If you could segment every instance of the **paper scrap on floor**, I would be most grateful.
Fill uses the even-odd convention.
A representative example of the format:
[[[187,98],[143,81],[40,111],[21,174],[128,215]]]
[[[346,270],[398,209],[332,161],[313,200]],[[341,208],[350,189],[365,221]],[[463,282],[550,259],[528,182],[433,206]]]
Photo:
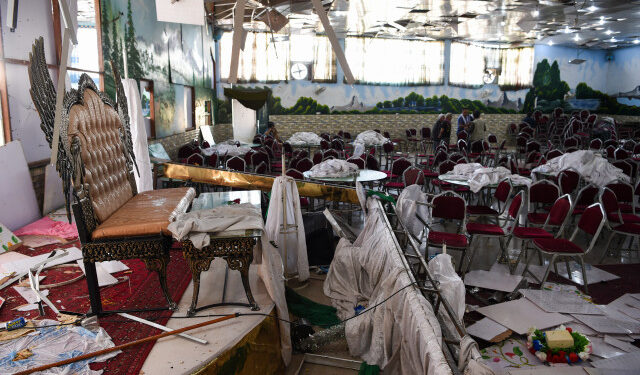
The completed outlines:
[[[556,291],[532,289],[519,290],[525,297],[547,312],[568,313],[585,314],[602,315],[605,313],[595,305],[588,302],[577,294],[573,292]]]
[[[40,255],[21,259],[11,262],[3,264],[4,272],[15,272],[18,274],[25,272],[35,265],[41,262],[49,257],[50,253]],[[82,254],[81,250],[75,247],[71,247],[66,249],[68,252],[66,256],[48,262],[45,266],[46,268],[61,264],[72,262],[78,259],[82,259]]]
[[[483,318],[467,328],[467,333],[474,336],[490,342],[497,342],[496,338],[502,335],[511,330],[488,318]]]
[[[548,313],[538,307],[532,302],[525,298],[483,307],[477,310],[480,313],[517,333],[522,335],[526,333],[530,327],[535,327],[538,329],[543,329],[556,326],[573,320],[570,316],[557,313]]]
[[[611,320],[616,322],[616,324],[630,331],[630,334],[640,334],[640,322],[619,311],[615,306],[607,305],[599,305],[599,308],[602,309],[606,317],[607,317]]]
[[[587,275],[588,284],[593,284],[613,280],[621,278],[618,276],[586,263],[585,264],[585,271]],[[582,277],[582,273],[580,264],[574,261],[569,262],[569,267],[571,272],[572,278],[567,277],[566,267],[561,264],[558,264],[558,272],[562,277],[580,285],[584,285]]]
[[[629,342],[621,340],[612,335],[604,335],[604,342],[615,347],[624,351],[625,352],[630,352],[634,351],[639,350],[639,349]]]
[[[488,289],[509,292],[513,292],[522,280],[522,276],[505,273],[480,270],[474,270],[468,272],[464,277],[464,284],[467,286],[473,286]]]
[[[626,294],[611,302],[608,306],[616,310],[630,318],[640,322],[640,301],[629,294]]]
[[[530,264],[528,270],[530,272],[537,278],[541,281],[544,275],[546,268],[545,266],[539,266],[534,264]],[[499,272],[505,274],[511,274],[507,265],[496,262],[491,266],[490,272]],[[525,265],[520,263],[514,272],[514,275],[522,275]],[[537,284],[539,282],[535,278],[528,274],[524,277],[528,282]]]
[[[636,370],[640,369],[640,351],[625,354],[611,358],[607,359],[592,361],[591,365],[596,368],[603,369]]]
[[[590,375],[584,368],[576,366],[553,366],[553,367],[549,366],[539,366],[517,369],[511,369],[507,368],[506,374],[513,375]]]
[[[605,342],[603,337],[593,336],[586,336],[592,344],[592,360],[604,359],[619,356],[625,354],[626,352],[615,346],[609,344]]]
[[[627,334],[634,333],[629,330],[621,326],[618,321],[607,316],[595,315],[575,314],[571,315],[578,320],[591,328],[599,333],[620,334]]]
[[[118,283],[118,280],[108,272],[107,272],[101,264],[97,263],[95,264],[99,287],[111,285]],[[77,263],[82,270],[86,276],[85,266],[82,260],[77,260]]]

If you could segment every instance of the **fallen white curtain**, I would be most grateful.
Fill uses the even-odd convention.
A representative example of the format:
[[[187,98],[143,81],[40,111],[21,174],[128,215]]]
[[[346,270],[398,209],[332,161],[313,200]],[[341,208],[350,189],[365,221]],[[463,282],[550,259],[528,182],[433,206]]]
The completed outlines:
[[[139,174],[134,170],[134,176],[136,183],[138,193],[153,190],[153,179],[152,168],[149,155],[146,130],[137,83],[134,79],[122,79],[122,83],[127,100],[129,119],[130,117],[130,127],[133,149]]]
[[[205,156],[209,156],[215,153],[219,155],[238,156],[242,156],[249,152],[251,148],[247,146],[240,146],[225,144],[217,144],[210,147],[201,150]]]
[[[428,202],[427,195],[422,190],[420,185],[413,184],[407,187],[400,193],[396,205],[396,212],[402,224],[410,233],[416,237],[419,237],[425,225],[419,220],[417,219],[416,215],[420,217],[426,223],[430,223],[430,210],[427,204]]]
[[[530,186],[533,181],[529,178],[518,175],[511,174],[511,171],[503,167],[494,167],[486,168],[478,163],[465,163],[463,164],[457,164],[453,170],[443,175],[444,178],[452,180],[467,181],[471,191],[476,193],[486,186],[491,185],[495,185],[505,178],[510,178],[513,184]]]
[[[309,174],[310,177],[343,177],[352,176],[356,174],[358,170],[358,166],[345,160],[335,159],[329,159],[315,165],[310,169]]]
[[[169,224],[168,228],[176,240],[181,241],[187,238],[199,249],[210,244],[210,233],[238,230],[248,230],[257,229],[262,231],[262,238],[254,249],[254,264],[259,265],[258,274],[265,285],[270,298],[274,301],[279,318],[288,320],[289,316],[286,303],[282,259],[277,251],[271,244],[262,220],[260,209],[250,204],[242,204],[221,206],[211,209],[194,211],[177,216],[175,220]],[[278,320],[283,360],[287,366],[291,359],[290,328],[288,324]]]
[[[265,228],[267,236],[270,240],[276,243],[281,257],[285,259],[285,247],[286,249],[285,274],[292,274],[297,273],[299,281],[303,281],[309,278],[309,269],[305,234],[300,204],[300,198],[295,180],[287,176],[279,176],[274,181],[272,188]],[[286,233],[282,233],[285,222],[283,215],[286,210]],[[286,187],[286,195],[283,193]]]
[[[311,132],[296,132],[286,141],[293,146],[308,145],[316,145],[316,146],[320,145],[322,138],[316,134]]]
[[[413,277],[405,270],[407,265],[402,255],[398,253],[392,234],[387,228],[384,216],[373,198],[367,201],[368,213],[364,229],[352,245],[343,238],[339,243],[324,285],[324,293],[332,299],[332,303],[337,309],[338,316],[342,319],[353,316],[355,307],[359,304],[373,306],[401,290],[387,301],[374,309],[346,322],[345,327],[346,337],[350,352],[354,356],[360,357],[370,365],[378,365],[388,374],[452,374],[442,351],[442,337],[439,323],[430,304],[413,284]]]
[[[359,134],[358,135],[355,140],[356,143],[361,143],[368,146],[372,145],[373,146],[379,146],[385,143],[391,141],[385,137],[381,134],[375,131],[371,130],[367,130]]]
[[[565,154],[550,160],[545,164],[533,169],[532,172],[541,172],[556,175],[561,171],[565,169],[570,168],[577,172],[587,181],[601,187],[617,180],[626,182],[630,182],[630,178],[620,169],[611,164],[600,153],[589,150],[581,150]]]

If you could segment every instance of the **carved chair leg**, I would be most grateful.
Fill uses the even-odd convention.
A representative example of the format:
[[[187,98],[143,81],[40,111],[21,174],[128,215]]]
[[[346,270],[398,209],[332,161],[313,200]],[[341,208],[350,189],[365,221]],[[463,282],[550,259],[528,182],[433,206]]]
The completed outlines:
[[[97,276],[96,268],[95,263],[86,261],[84,261],[85,270],[90,302],[92,314],[98,314],[102,313],[102,306],[99,286]]]
[[[147,258],[143,260],[148,270],[155,271],[158,275],[160,283],[164,296],[167,301],[170,310],[174,311],[177,309],[177,305],[172,299],[169,293],[167,285],[167,265],[169,262],[169,256],[168,252],[160,257],[154,258]]]
[[[200,276],[201,272],[199,270],[195,270],[194,267],[190,267],[192,268],[192,278],[194,285],[191,305],[187,313],[188,316],[193,316],[196,312],[197,305],[198,301],[199,290],[200,284]]]
[[[249,271],[248,267],[247,267],[240,270],[242,282],[248,301],[251,306],[251,310],[255,311],[259,310],[259,306],[258,305],[255,301],[253,296],[252,293],[249,281]]]

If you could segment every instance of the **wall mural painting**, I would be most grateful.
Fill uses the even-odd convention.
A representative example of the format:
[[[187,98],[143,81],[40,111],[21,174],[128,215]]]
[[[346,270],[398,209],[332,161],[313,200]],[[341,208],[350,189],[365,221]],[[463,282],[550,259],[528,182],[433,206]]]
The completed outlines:
[[[568,84],[560,78],[561,73],[556,60],[550,65],[547,59],[543,59],[536,67],[533,80],[533,86],[527,94],[525,100],[523,111],[540,110],[546,113],[550,112],[557,107],[563,108],[567,113],[576,110],[587,109],[594,113],[625,115],[640,115],[640,107],[632,105],[627,105],[619,102],[618,98],[632,98],[635,92],[619,93],[612,96],[593,89],[583,82],[577,85],[573,94]],[[636,91],[640,91],[638,87]]]

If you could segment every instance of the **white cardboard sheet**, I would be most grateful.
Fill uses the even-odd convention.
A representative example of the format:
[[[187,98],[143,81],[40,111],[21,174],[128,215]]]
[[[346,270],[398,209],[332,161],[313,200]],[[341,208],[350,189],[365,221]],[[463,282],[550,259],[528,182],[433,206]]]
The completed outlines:
[[[21,273],[26,271],[33,266],[49,257],[49,252],[41,255],[21,259],[3,264],[4,272],[12,272]],[[75,247],[71,247],[66,249],[69,252],[66,256],[56,259],[48,263],[44,268],[56,265],[72,262],[82,258],[82,254],[81,250]]]
[[[45,215],[59,208],[64,206],[65,202],[63,187],[63,183],[54,165],[48,164],[45,168],[45,180],[43,202],[42,213]]]
[[[482,339],[486,341],[491,341],[492,339],[508,330],[509,329],[496,322],[488,318],[483,318],[467,328],[467,333],[471,335]]]
[[[547,312],[569,313],[584,314],[602,315],[605,313],[595,305],[588,302],[576,294],[571,292],[531,289],[521,290],[520,291],[525,297]]]
[[[599,333],[620,334],[627,334],[634,333],[621,326],[618,321],[607,316],[594,315],[578,314],[572,314],[575,318]]]
[[[596,368],[603,369],[636,370],[640,369],[640,352],[633,352],[612,358],[594,361],[591,362],[592,366]]]
[[[543,329],[556,326],[573,320],[570,316],[557,313],[547,313],[525,298],[520,299],[493,305],[480,308],[477,311],[489,318],[502,325],[521,335],[526,333],[530,327],[535,327],[538,329]]]
[[[522,276],[505,273],[480,270],[474,270],[467,273],[464,278],[464,284],[468,286],[473,286],[482,288],[508,292],[513,292],[514,290],[522,280]]]
[[[588,284],[594,284],[605,281],[615,280],[621,278],[618,276],[600,269],[589,264],[585,264],[585,269],[587,276]],[[582,278],[582,273],[580,264],[574,261],[570,261],[569,266],[572,277],[570,280],[580,285],[584,285]],[[567,275],[566,268],[563,264],[558,264],[558,271],[563,278],[570,279]]]
[[[119,281],[105,270],[101,264],[97,263],[95,264],[99,287],[101,287],[115,284]],[[77,260],[78,265],[86,275],[84,263],[82,260]]]
[[[0,147],[0,170],[2,174],[0,186],[0,220],[9,230],[14,231],[40,218],[40,210],[37,203],[35,192],[27,164],[20,141],[14,141]]]

